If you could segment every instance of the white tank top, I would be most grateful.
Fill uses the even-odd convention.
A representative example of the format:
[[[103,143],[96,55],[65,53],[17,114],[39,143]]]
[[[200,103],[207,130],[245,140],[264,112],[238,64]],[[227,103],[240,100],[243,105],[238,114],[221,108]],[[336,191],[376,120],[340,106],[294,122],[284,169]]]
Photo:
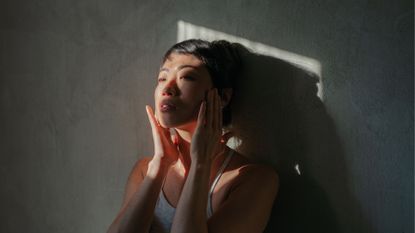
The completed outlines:
[[[154,216],[152,224],[150,229],[150,233],[166,233],[170,232],[170,230],[175,212],[175,208],[169,204],[162,190],[161,191],[157,203],[155,207]],[[209,218],[213,215],[212,202],[212,196],[214,189],[218,182],[225,169],[229,163],[234,152],[233,150],[230,150],[227,156],[219,170],[214,180],[210,189],[208,197],[207,210],[207,217]]]

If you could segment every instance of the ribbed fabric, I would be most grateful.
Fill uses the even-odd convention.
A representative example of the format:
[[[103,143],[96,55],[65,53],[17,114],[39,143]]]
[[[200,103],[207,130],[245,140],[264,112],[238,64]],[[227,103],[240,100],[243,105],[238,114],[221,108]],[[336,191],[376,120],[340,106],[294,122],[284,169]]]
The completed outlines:
[[[153,222],[149,233],[169,233],[171,228],[172,223],[175,211],[175,208],[169,204],[162,190],[160,194],[155,208]],[[230,150],[229,154],[218,171],[218,172],[214,180],[210,189],[208,197],[207,210],[207,215],[209,219],[213,213],[212,204],[212,196],[214,189],[218,182],[225,169],[230,161],[234,151]]]

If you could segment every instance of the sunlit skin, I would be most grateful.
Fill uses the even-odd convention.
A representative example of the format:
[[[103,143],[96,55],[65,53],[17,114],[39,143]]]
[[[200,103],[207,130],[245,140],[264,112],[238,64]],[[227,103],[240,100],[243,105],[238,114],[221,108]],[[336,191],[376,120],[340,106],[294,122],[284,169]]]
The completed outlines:
[[[221,109],[230,101],[231,90],[224,90],[223,100],[218,96],[217,92],[213,87],[210,75],[201,61],[192,55],[172,54],[166,61],[161,68],[157,80],[158,83],[154,93],[155,101],[156,117],[153,117],[152,109],[148,107],[149,118],[153,125],[161,124],[157,131],[162,131],[167,145],[172,143],[169,139],[169,131],[165,130],[167,128],[174,128],[178,133],[176,141],[178,143],[180,154],[174,151],[175,147],[172,145],[169,159],[176,163],[169,170],[163,190],[171,203],[177,203],[180,196],[180,192],[183,185],[184,179],[190,169],[191,161],[191,144],[196,145],[190,141],[196,141],[197,138],[193,136],[197,126],[198,116],[202,109],[210,118],[199,120],[202,121],[210,120],[205,124],[215,124],[210,133],[217,135],[215,137],[202,140],[211,142],[209,154],[212,159],[216,158],[214,166],[212,166],[212,170],[217,170],[223,158],[215,157],[217,155],[222,155],[222,151],[226,149],[224,144],[219,144],[219,138],[221,135],[222,122]],[[163,100],[170,100],[177,108],[171,112],[161,112],[160,107]],[[216,172],[212,171],[212,181]],[[203,101],[206,108],[201,109]],[[193,147],[193,151],[200,150]]]
[[[183,129],[180,131],[193,132],[196,126],[197,117],[201,102],[205,100],[208,92],[213,86],[210,76],[207,70],[200,60],[191,55],[175,54],[171,54],[161,68],[157,80],[158,83],[154,93],[156,115],[159,116],[159,122],[163,128],[170,128]],[[160,111],[160,104],[162,100],[171,100],[177,107],[177,109],[171,113],[162,114]],[[185,141],[190,141],[190,138],[185,137]]]
[[[219,96],[217,89],[213,87],[210,75],[203,63],[197,58],[191,55],[172,53],[161,67],[157,80],[157,86],[154,93],[155,103],[155,111],[149,106],[145,106],[152,131],[154,146],[154,155],[140,160],[135,165],[129,177],[125,191],[124,199],[121,210],[107,232],[147,232],[150,228],[155,206],[160,192],[163,191],[169,203],[176,208],[171,232],[207,233],[205,232],[248,233],[262,232],[268,219],[272,205],[278,189],[278,178],[273,170],[265,166],[253,164],[236,152],[229,165],[221,177],[212,195],[213,216],[207,220],[206,212],[207,194],[215,176],[227,153],[231,149],[221,142],[221,138],[226,141],[229,135],[222,135],[222,108],[228,104],[232,95],[232,89],[224,90],[223,96]],[[170,129],[174,129],[178,134],[170,135]]]
[[[226,98],[223,103],[218,103],[221,101],[219,97],[213,88],[212,81],[208,71],[200,60],[191,55],[181,54],[171,54],[161,68],[157,80],[158,83],[155,89],[154,97],[155,101],[155,114],[158,122],[162,128],[174,128],[178,134],[176,140],[179,144],[180,152],[180,160],[176,167],[184,167],[180,172],[183,174],[188,170],[191,162],[189,154],[191,140],[196,128],[198,115],[201,107],[202,101],[211,100],[205,103],[205,107],[209,108],[207,112],[215,115],[215,119],[211,119],[216,122],[215,134],[220,134],[221,126],[219,123],[221,116],[221,107],[225,105],[230,98]],[[175,109],[170,112],[163,112],[159,109],[164,100],[175,105]],[[219,102],[214,106],[215,100]]]

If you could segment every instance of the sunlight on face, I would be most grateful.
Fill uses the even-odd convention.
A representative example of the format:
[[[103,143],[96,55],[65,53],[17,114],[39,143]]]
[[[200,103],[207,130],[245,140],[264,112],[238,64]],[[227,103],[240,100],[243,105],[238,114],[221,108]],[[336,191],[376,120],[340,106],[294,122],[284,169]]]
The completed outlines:
[[[200,105],[205,98],[206,93],[212,86],[211,78],[208,71],[202,62],[194,56],[189,54],[182,54],[172,53],[162,66],[158,76],[158,82],[154,92],[155,104],[155,112],[161,126],[165,128],[178,128],[186,130],[193,130],[196,125],[197,117]]]

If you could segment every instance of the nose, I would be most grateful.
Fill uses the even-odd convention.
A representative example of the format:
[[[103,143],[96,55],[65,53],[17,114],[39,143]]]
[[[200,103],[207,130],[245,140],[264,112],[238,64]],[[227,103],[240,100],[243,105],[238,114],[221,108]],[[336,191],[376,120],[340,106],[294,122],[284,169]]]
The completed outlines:
[[[162,91],[162,96],[174,96],[178,94],[178,90],[177,85],[175,79],[171,79],[173,80],[168,81]]]

